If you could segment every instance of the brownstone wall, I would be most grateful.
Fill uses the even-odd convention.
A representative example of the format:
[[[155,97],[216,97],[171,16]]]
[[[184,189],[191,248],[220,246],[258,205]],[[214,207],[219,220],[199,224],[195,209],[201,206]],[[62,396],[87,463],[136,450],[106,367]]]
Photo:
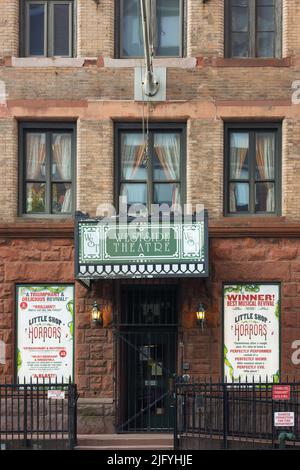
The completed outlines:
[[[17,283],[28,282],[36,283],[45,282],[73,282],[73,244],[72,240],[64,239],[51,240],[43,239],[14,240],[0,239],[0,246],[0,335],[0,339],[6,343],[6,354],[7,362],[5,366],[0,365],[0,377],[3,373],[6,378],[10,382],[14,380],[14,358],[15,336],[15,287]]]
[[[288,376],[300,380],[300,365],[291,364],[292,342],[300,339],[300,318],[299,314],[300,300],[300,239],[211,238],[210,243],[210,276],[209,280],[191,279],[181,281],[182,303],[179,309],[181,324],[178,341],[178,374],[182,360],[190,364],[189,374],[196,379],[211,376],[216,379],[222,375],[221,361],[222,355],[222,282],[248,281],[281,282],[282,309],[281,326],[281,367],[282,377]],[[79,430],[87,432],[110,432],[114,431],[116,398],[115,391],[115,341],[112,329],[116,291],[114,287],[115,281],[98,281],[95,290],[88,293],[84,287],[76,282],[75,337],[75,377],[80,394],[79,409]],[[73,243],[72,239],[38,239],[0,240],[0,339],[6,343],[6,365],[0,365],[0,377],[9,381],[13,380],[14,360],[15,285],[20,282],[36,283],[53,282],[74,282],[73,273]],[[91,327],[90,310],[95,297],[104,310],[104,328]],[[203,331],[195,326],[195,312],[200,299],[207,305],[207,326]]]
[[[183,302],[180,312],[182,321],[182,330],[185,353],[185,360],[191,362],[191,373],[196,376],[211,374],[217,377],[221,372],[221,367],[222,282],[250,281],[281,282],[282,288],[282,372],[300,377],[300,368],[291,363],[291,343],[300,338],[299,296],[300,264],[300,239],[238,239],[211,239],[210,244],[210,267],[211,271],[209,280],[182,280]],[[0,372],[12,381],[13,369],[15,298],[15,284],[21,282],[74,282],[73,273],[73,240],[59,239],[52,240],[1,240],[0,251],[0,272],[1,278],[0,301],[0,338],[7,344],[6,355],[8,360],[5,366],[1,366]],[[76,377],[80,392],[82,397],[113,398],[113,337],[111,328],[113,312],[113,281],[102,281],[97,284],[96,291],[88,294],[85,288],[76,282]],[[103,305],[105,329],[91,328],[90,309],[95,297]],[[207,318],[209,323],[203,332],[196,328],[194,314],[201,297],[208,307]]]
[[[182,307],[183,327],[184,361],[190,363],[191,367],[189,373],[196,378],[207,376],[220,377],[222,373],[221,366],[222,352],[221,348],[222,336],[222,282],[281,282],[281,370],[283,379],[287,376],[300,380],[300,365],[293,364],[291,358],[293,353],[292,344],[295,340],[300,340],[300,317],[299,313],[300,301],[300,289],[299,285],[300,275],[300,239],[272,239],[238,238],[236,239],[211,239],[210,244],[210,277],[208,281],[183,281],[183,288],[185,301]],[[202,331],[195,327],[194,313],[200,298],[208,306],[207,317],[207,328]]]
[[[75,286],[75,378],[80,396],[78,408],[79,413],[78,426],[78,431],[95,433],[102,432],[113,432],[113,427],[115,410],[114,401],[113,366],[113,339],[111,327],[112,308],[111,303],[111,291],[112,285],[104,282],[97,287],[96,292],[90,293],[77,282]],[[34,239],[0,239],[0,340],[5,343],[6,364],[0,364],[0,382],[5,380],[14,384],[15,376],[15,305],[16,283],[74,283],[74,253],[73,240],[65,238],[53,239],[32,238]],[[95,298],[103,306],[104,314],[104,329],[91,327],[90,310]]]
[[[6,356],[8,360],[5,366],[0,366],[0,375],[4,374],[9,381],[13,380],[14,368],[13,361],[14,351],[15,287],[17,283],[55,283],[59,282],[68,283],[74,283],[73,241],[69,239],[25,239],[9,240],[1,239],[0,244],[0,339],[6,342]],[[112,309],[110,303],[111,287],[101,283],[95,295],[97,299],[103,304],[104,309],[105,329],[95,329],[91,328],[90,310],[95,298],[94,293],[92,298],[87,294],[87,290],[78,283],[76,283],[75,295],[76,299],[75,309],[76,351],[76,380],[82,395],[93,396],[108,398],[112,397],[112,335],[110,329]]]

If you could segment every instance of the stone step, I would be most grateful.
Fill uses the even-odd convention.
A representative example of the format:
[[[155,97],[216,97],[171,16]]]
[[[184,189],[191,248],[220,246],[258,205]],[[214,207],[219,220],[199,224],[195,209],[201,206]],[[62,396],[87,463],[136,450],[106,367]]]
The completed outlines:
[[[160,446],[144,445],[118,445],[117,447],[115,446],[78,446],[73,449],[76,450],[83,450],[108,451],[129,450],[145,450],[149,451],[160,450],[167,450],[171,451],[174,449],[173,446],[168,446],[164,445]]]
[[[159,433],[151,434],[142,433],[140,434],[113,434],[83,435],[78,435],[77,440],[77,449],[103,449],[136,449],[136,448],[140,449],[144,448],[145,450],[173,449],[173,434],[157,434]]]

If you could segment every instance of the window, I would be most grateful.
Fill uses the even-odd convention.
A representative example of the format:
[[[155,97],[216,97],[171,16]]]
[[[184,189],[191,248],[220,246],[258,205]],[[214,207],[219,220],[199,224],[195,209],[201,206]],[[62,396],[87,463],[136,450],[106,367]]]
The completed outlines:
[[[148,155],[145,149],[145,138],[141,126],[132,124],[133,125],[117,125],[117,140],[117,162],[116,173],[117,177],[116,186],[116,199],[120,196],[126,198],[128,207],[139,202],[150,209],[151,204],[165,204],[169,206],[184,203],[184,184],[183,179],[184,171],[185,129],[184,125],[150,125],[148,142]]]
[[[226,125],[225,132],[225,155],[226,159],[225,172],[226,185],[225,198],[225,211],[227,215],[256,214],[267,214],[279,215],[280,211],[279,177],[279,161],[281,142],[281,128],[280,124],[265,124],[259,125],[242,125],[236,124]]]
[[[155,56],[176,57],[182,56],[182,44],[183,6],[183,0],[156,0],[152,2],[154,10],[150,16],[151,18],[152,31],[154,32],[153,43]],[[143,46],[143,38],[141,17],[140,10],[140,0],[118,0],[120,21],[119,26],[119,54],[121,58],[130,57],[140,57],[144,55]]]
[[[24,40],[23,49],[25,56],[40,57],[51,56],[71,57],[73,54],[73,12],[74,4],[73,0],[66,1],[64,0],[24,0],[22,15],[25,21],[23,26],[24,32],[23,36]]]
[[[281,57],[281,31],[282,17],[281,0],[227,0],[226,5],[227,22],[226,29],[226,57],[238,57],[242,58],[253,57],[268,58],[277,57]]]
[[[60,215],[72,214],[74,207],[74,179],[73,175],[74,171],[75,141],[75,128],[73,124],[49,124],[40,125],[36,123],[23,123],[20,127],[20,199],[21,205],[20,210],[21,214],[39,215],[52,214]]]

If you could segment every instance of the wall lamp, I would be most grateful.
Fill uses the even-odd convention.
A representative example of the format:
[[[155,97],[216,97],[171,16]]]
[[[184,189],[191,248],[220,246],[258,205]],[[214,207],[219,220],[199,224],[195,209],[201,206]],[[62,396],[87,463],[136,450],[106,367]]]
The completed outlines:
[[[103,312],[101,308],[99,308],[99,307],[96,301],[95,301],[92,307],[91,312],[91,316],[92,324],[96,326],[97,327],[103,327]]]
[[[203,329],[206,323],[206,311],[205,307],[201,302],[198,307],[198,309],[196,313],[196,319],[197,325]]]

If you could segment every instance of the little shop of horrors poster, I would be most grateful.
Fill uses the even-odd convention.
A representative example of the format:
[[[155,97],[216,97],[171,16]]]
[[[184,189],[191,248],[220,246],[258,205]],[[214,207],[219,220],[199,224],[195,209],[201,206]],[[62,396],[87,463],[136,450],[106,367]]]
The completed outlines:
[[[74,318],[74,287],[70,285],[19,285],[17,289],[17,375],[20,382],[53,382],[68,382],[73,376],[73,340]]]
[[[228,382],[245,381],[251,382],[268,381],[278,382],[280,371],[279,347],[280,333],[280,289],[278,284],[226,284],[223,291],[224,311],[224,376]]]

